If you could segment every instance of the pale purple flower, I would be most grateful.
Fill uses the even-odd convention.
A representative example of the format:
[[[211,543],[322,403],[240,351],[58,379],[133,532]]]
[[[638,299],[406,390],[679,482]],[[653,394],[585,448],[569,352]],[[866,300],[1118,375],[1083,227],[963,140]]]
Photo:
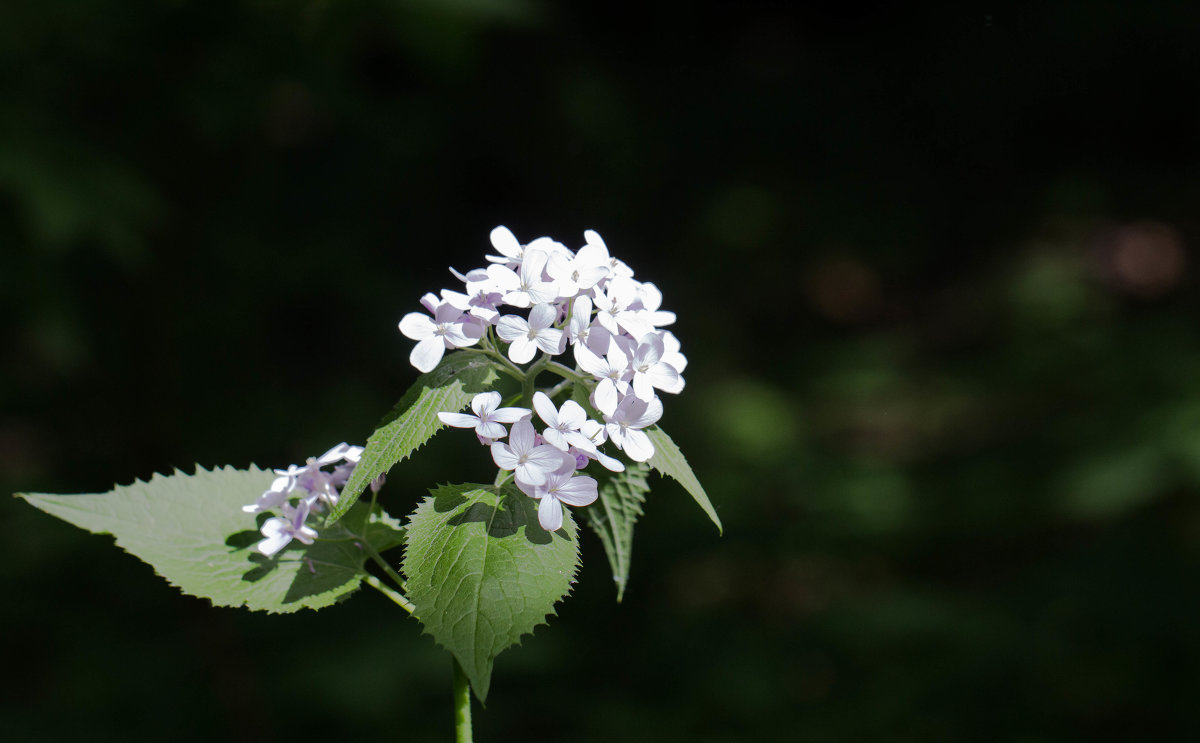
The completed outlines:
[[[243,506],[242,510],[247,513],[258,513],[274,509],[286,503],[294,486],[295,477],[285,471],[275,470],[277,475],[269,488],[261,494],[254,504]]]
[[[519,482],[525,482],[531,485],[539,485],[545,483],[547,475],[559,469],[562,464],[562,452],[550,445],[537,443],[535,430],[530,420],[523,419],[512,425],[508,443],[497,442],[491,443],[491,451],[494,462],[501,470],[514,471]]]
[[[484,335],[484,324],[477,318],[465,314],[449,303],[441,303],[435,309],[433,318],[414,312],[406,314],[399,324],[400,331],[407,337],[418,342],[410,355],[410,361],[419,371],[428,372],[437,366],[446,350],[474,345]]]
[[[253,504],[242,507],[244,512],[257,513],[277,508],[287,503],[296,491],[301,491],[312,506],[318,501],[324,501],[332,505],[336,503],[339,488],[345,483],[354,466],[360,459],[364,449],[342,442],[318,457],[309,457],[304,465],[291,465],[286,469],[274,469],[276,476],[269,488]],[[341,462],[347,463],[335,468],[333,472],[326,472],[321,468]]]
[[[575,476],[569,473],[551,473],[546,476],[544,483],[538,485],[517,481],[518,487],[529,496],[540,501],[538,511],[539,524],[548,532],[553,532],[562,527],[563,520],[562,505],[582,507],[594,503],[598,496],[597,480],[587,476]]]
[[[271,558],[294,539],[310,546],[318,535],[316,530],[304,523],[309,513],[309,504],[302,500],[296,507],[286,504],[282,506],[283,517],[274,517],[267,520],[261,527],[261,533],[266,538],[259,542],[256,548],[260,553]]]
[[[551,327],[557,316],[557,308],[550,304],[537,304],[530,312],[528,321],[516,315],[505,315],[499,319],[496,331],[500,338],[511,343],[508,352],[509,358],[515,363],[525,363],[531,360],[538,349],[550,354],[562,353],[565,339],[562,331]]]
[[[463,428],[473,428],[481,440],[486,439],[490,440],[502,438],[508,434],[503,424],[514,423],[531,414],[530,409],[513,407],[500,408],[501,396],[499,392],[492,391],[475,395],[471,402],[471,408],[476,415],[470,415],[454,412],[441,412],[437,414],[440,421],[449,426]]]
[[[662,404],[657,397],[648,402],[631,395],[624,398],[611,415],[605,414],[606,430],[613,443],[624,451],[634,461],[645,462],[654,455],[655,449],[648,436],[641,429],[657,423],[663,412]]]
[[[494,324],[500,313],[495,308],[502,300],[502,295],[497,292],[491,291],[475,282],[469,282],[468,287],[475,287],[474,293],[465,293],[444,289],[440,291],[444,302],[463,312],[478,318],[488,325]]]

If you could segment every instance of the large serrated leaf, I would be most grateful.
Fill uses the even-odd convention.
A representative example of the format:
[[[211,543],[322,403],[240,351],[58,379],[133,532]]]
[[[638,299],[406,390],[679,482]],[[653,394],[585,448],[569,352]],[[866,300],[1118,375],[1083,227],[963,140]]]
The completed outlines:
[[[444,427],[437,417],[437,412],[452,412],[462,410],[476,394],[489,391],[498,377],[486,356],[467,352],[455,352],[447,355],[437,367],[418,378],[370,437],[360,460],[343,490],[332,517],[339,518],[347,512],[370,482],[410,455]]]
[[[617,602],[621,601],[627,584],[631,560],[634,525],[643,512],[642,508],[649,486],[647,479],[650,469],[647,464],[631,463],[622,473],[615,473],[605,479],[600,486],[598,501],[583,511],[588,523],[601,539],[607,554],[617,591]]]
[[[195,474],[154,475],[149,482],[138,481],[105,493],[76,495],[17,494],[35,507],[93,533],[113,534],[118,546],[151,565],[156,572],[185,593],[212,601],[214,605],[282,613],[327,607],[354,591],[366,574],[363,567],[367,556],[350,538],[340,541],[319,540],[309,547],[295,541],[273,558],[267,558],[253,549],[260,537],[254,516],[241,511],[242,506],[254,502],[270,484],[274,474],[257,468],[238,470],[230,467],[207,471],[198,467]],[[339,533],[366,534],[378,551],[399,545],[403,533],[395,521],[387,517],[364,524],[368,510],[365,505],[356,509],[334,529]]]
[[[467,484],[440,486],[417,507],[408,524],[403,569],[407,582],[407,593],[425,630],[454,655],[469,677],[478,699],[486,700],[494,658],[552,615],[554,604],[568,594],[579,564],[576,528],[569,512],[565,513],[563,527],[551,535],[538,524],[537,503],[510,485],[500,489],[484,485]]]
[[[723,526],[706,494],[682,453],[669,436],[660,427],[656,426],[645,430],[655,448],[655,454],[648,460],[648,464],[665,476],[669,476],[681,484],[717,527],[720,533],[723,533]]]

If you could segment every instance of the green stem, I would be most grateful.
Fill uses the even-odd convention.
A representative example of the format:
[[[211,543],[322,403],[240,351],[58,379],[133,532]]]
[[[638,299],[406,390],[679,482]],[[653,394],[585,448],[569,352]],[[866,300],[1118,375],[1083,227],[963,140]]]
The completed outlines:
[[[468,678],[457,658],[453,658],[454,672],[455,738],[456,743],[472,743],[471,710],[470,687]]]
[[[406,583],[402,577],[390,566],[374,548],[371,544],[364,539],[361,542],[364,549],[372,559],[398,587],[402,590],[406,587]]]
[[[522,396],[526,406],[532,407],[532,403],[536,378],[541,371],[547,367],[551,357],[548,354],[544,353],[526,372],[523,382]]]
[[[573,382],[586,386],[587,380],[584,376],[560,363],[550,361],[543,366],[548,371]]]
[[[379,591],[410,614],[414,614],[415,610],[415,606],[410,602],[400,593],[383,584],[377,577],[368,574],[364,580],[369,585]]]

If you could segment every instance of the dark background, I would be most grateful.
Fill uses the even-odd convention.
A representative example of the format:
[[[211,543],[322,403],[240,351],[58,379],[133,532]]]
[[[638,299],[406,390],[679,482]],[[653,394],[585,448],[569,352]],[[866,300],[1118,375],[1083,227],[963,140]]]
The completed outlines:
[[[618,13],[610,3],[470,0],[416,2],[12,0],[0,4],[0,404],[0,483],[6,491],[93,492],[191,463],[284,466],[345,440],[359,443],[416,376],[395,322],[458,269],[481,265],[491,227],[506,223],[524,242],[546,233],[578,248],[588,227],[662,290],[691,363],[684,395],[668,399],[664,425],[688,455],[727,527],[721,538],[675,483],[656,486],[638,531],[630,590],[618,606],[599,540],[587,533],[580,584],[549,625],[498,659],[487,711],[475,707],[478,741],[939,741],[1196,740],[1200,641],[1200,352],[1194,244],[1200,235],[1199,5],[1177,2],[891,3],[643,3]],[[277,618],[224,609],[181,595],[135,559],[14,499],[3,500],[3,669],[19,688],[0,700],[0,732],[6,740],[449,740],[450,661],[413,622],[373,592],[324,612]],[[491,476],[480,449],[440,436],[419,459],[394,472],[384,500],[402,515],[435,483]]]

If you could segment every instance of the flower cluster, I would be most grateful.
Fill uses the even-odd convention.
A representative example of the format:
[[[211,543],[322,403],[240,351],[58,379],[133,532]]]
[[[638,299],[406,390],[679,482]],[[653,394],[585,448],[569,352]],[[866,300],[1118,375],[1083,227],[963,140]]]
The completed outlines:
[[[673,333],[660,329],[675,322],[675,314],[661,309],[662,294],[653,283],[636,281],[629,265],[611,255],[596,231],[585,231],[585,245],[575,252],[547,236],[523,246],[505,226],[493,229],[490,242],[499,255],[488,255],[489,266],[461,273],[451,269],[466,291],[442,290],[440,296],[428,293],[420,301],[430,314],[408,313],[399,324],[402,334],[418,342],[409,359],[419,371],[432,371],[447,350],[482,344],[486,350],[507,342],[506,357],[514,364],[530,363],[540,349],[548,360],[571,349],[577,369],[592,377],[589,400],[603,418],[600,444],[606,438],[635,461],[646,461],[654,454],[654,447],[643,430],[660,419],[663,407],[655,391],[678,393],[684,388],[683,372],[687,362]],[[509,307],[529,311],[524,315],[506,311]]]
[[[274,469],[276,477],[269,488],[252,504],[243,507],[242,511],[254,514],[276,510],[283,515],[270,518],[263,523],[261,531],[264,538],[255,549],[269,557],[275,555],[294,539],[306,545],[312,544],[319,532],[309,523],[310,518],[337,504],[341,489],[346,483],[364,451],[362,447],[340,443],[320,456],[310,458],[302,465],[291,465],[286,469]],[[370,485],[376,493],[383,482],[381,477]]]
[[[657,392],[678,393],[684,388],[683,372],[687,362],[674,335],[662,328],[675,322],[675,314],[661,309],[662,295],[653,283],[636,281],[631,267],[611,255],[597,232],[585,231],[585,243],[577,252],[546,236],[523,245],[502,225],[491,232],[491,243],[498,255],[486,255],[490,265],[463,273],[450,269],[463,285],[462,291],[443,289],[438,296],[429,292],[420,301],[429,314],[410,312],[398,323],[402,334],[417,342],[409,358],[415,368],[426,373],[436,367],[447,350],[473,347],[507,366],[512,375],[528,381],[547,370],[582,388],[601,421],[593,420],[579,403],[568,399],[559,407],[541,390],[523,401],[534,408],[502,407],[499,392],[479,393],[470,404],[475,415],[450,412],[438,413],[443,424],[474,429],[480,442],[490,447],[494,462],[502,470],[511,471],[519,489],[539,501],[539,523],[549,531],[557,530],[562,524],[561,505],[587,506],[598,497],[594,478],[575,474],[594,460],[611,471],[622,471],[625,465],[599,448],[609,441],[632,461],[647,462],[656,451],[645,429],[657,423],[664,410]],[[570,349],[575,363],[567,366],[553,360]],[[544,355],[528,369],[518,367],[532,361],[539,351]],[[539,433],[533,424],[534,410],[543,425]]]

